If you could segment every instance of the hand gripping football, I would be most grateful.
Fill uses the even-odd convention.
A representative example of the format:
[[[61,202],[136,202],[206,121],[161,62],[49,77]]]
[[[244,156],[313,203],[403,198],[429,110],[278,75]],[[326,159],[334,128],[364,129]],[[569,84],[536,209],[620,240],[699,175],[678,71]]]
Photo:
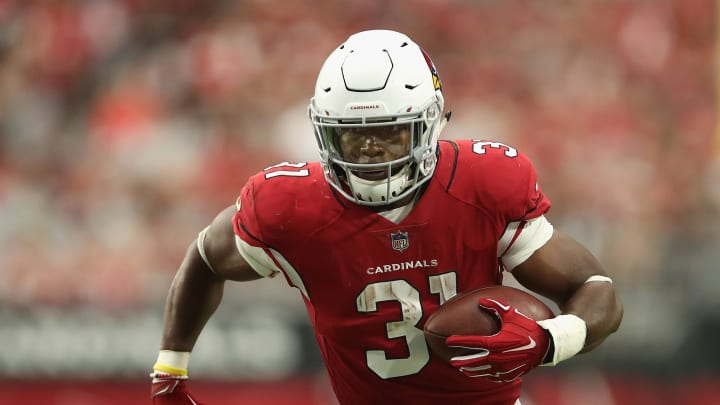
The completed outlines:
[[[478,304],[478,300],[482,298],[493,298],[512,306],[525,315],[535,320],[549,319],[555,316],[551,309],[544,303],[534,296],[520,289],[504,286],[491,286],[474,290],[455,296],[439,307],[436,312],[430,315],[424,325],[424,330],[426,341],[433,352],[446,361],[453,357],[468,354],[469,350],[456,347],[448,347],[445,343],[446,338],[451,335],[474,335],[491,336],[499,331],[500,323],[496,314],[483,309]]]

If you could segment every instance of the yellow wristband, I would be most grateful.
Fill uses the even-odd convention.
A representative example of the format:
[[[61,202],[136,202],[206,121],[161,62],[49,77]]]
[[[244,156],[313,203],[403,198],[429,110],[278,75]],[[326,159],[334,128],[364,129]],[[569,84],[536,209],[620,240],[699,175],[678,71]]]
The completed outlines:
[[[188,367],[190,352],[180,352],[169,350],[160,350],[159,354],[153,369],[160,372],[165,373],[182,376],[188,376]]]
[[[178,368],[159,363],[157,363],[153,366],[153,370],[156,371],[174,375],[187,376],[188,374],[187,370],[185,369]]]

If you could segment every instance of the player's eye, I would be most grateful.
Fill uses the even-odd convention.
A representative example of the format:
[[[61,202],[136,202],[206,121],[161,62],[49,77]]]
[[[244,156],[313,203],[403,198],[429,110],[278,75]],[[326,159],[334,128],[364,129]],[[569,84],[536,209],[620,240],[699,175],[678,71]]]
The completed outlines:
[[[407,128],[407,126],[405,125],[394,125],[391,130],[393,134],[397,134],[402,132],[403,130]]]

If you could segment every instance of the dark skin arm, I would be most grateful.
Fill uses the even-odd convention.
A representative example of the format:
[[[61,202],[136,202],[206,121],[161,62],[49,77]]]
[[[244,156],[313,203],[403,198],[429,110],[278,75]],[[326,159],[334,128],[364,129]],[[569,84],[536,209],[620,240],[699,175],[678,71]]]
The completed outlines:
[[[204,244],[206,255],[213,268],[212,271],[204,262],[197,248],[196,240],[191,243],[171,285],[166,301],[164,317],[165,317],[161,349],[187,352],[192,350],[200,333],[221,302],[225,280],[248,281],[261,278],[240,255],[235,246],[232,217],[236,210],[232,205],[224,210],[213,220],[206,235]]]
[[[593,349],[619,328],[623,315],[623,308],[612,284],[605,282],[584,282],[592,275],[608,275],[596,258],[584,247],[572,238],[555,229],[550,240],[527,260],[511,272],[523,286],[556,302],[563,313],[576,315],[587,323],[587,334],[583,353]]]

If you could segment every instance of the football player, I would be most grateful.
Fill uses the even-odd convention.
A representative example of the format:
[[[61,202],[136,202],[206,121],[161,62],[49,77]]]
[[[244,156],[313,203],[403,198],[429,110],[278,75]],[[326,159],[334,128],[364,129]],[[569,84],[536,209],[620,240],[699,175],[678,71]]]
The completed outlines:
[[[445,112],[441,81],[429,56],[405,34],[386,30],[372,30],[354,34],[332,52],[321,69],[308,110],[321,156],[318,163],[279,163],[251,177],[241,190],[236,203],[219,213],[190,246],[168,292],[161,349],[151,375],[154,404],[199,404],[187,388],[189,355],[204,326],[221,301],[225,281],[248,281],[281,274],[303,297],[335,395],[341,404],[512,404],[519,403],[521,376],[540,365],[554,365],[597,346],[619,327],[623,311],[608,274],[586,248],[551,225],[545,216],[551,204],[540,188],[532,161],[513,146],[490,140],[439,141],[440,134],[450,116]],[[555,301],[563,311],[552,319],[535,322],[503,302],[486,300],[477,304],[496,311],[502,323],[496,336],[450,336],[448,345],[472,348],[474,353],[445,362],[429,351],[422,329],[425,319],[447,300],[459,293],[502,282],[502,271],[510,271],[523,286]]]

